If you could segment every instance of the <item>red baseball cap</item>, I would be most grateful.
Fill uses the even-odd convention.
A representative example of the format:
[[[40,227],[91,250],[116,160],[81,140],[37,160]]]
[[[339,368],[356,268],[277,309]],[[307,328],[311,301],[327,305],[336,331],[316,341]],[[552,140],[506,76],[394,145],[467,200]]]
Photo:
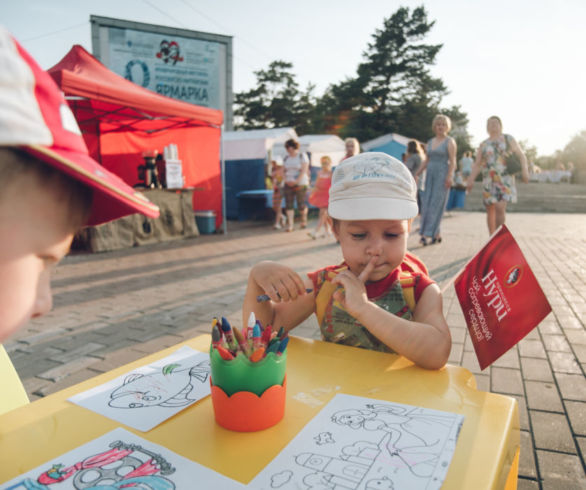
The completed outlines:
[[[63,94],[53,80],[6,30],[0,26],[0,146],[16,146],[93,189],[93,202],[87,225],[95,225],[135,213],[141,213],[152,218],[159,217],[159,208],[144,196],[90,157],[80,130]]]

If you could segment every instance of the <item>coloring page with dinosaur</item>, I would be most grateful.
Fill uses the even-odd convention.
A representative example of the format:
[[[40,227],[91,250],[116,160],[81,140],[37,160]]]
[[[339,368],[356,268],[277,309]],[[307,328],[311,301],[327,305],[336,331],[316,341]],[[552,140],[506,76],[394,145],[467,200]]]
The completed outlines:
[[[184,345],[172,354],[150,365],[141,367],[104,384],[72,396],[69,401],[140,431],[148,431],[187,407],[210,394],[210,367],[209,354],[197,351]]]
[[[210,469],[176,454],[168,449],[141,438],[121,428],[118,428],[65,454],[53,458],[46,463],[0,486],[4,490],[27,490],[96,489],[113,490],[129,488],[139,488],[145,490],[169,490],[194,488],[193,484],[196,480],[200,488],[210,488],[230,490],[244,488],[242,484],[224,476]]]
[[[249,487],[257,489],[372,490],[439,489],[445,479],[455,448],[464,417],[458,414],[338,393],[263,470],[250,482]]]

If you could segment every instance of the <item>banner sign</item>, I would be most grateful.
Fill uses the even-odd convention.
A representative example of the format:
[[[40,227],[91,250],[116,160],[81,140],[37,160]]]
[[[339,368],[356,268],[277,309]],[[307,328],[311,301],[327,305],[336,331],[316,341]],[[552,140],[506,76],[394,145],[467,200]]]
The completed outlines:
[[[508,229],[503,225],[493,235],[488,242],[464,268],[455,281],[455,288],[482,371],[520,341],[551,312],[551,307],[519,247]]]
[[[201,106],[224,110],[225,79],[223,75],[226,63],[225,46],[219,43],[164,34],[112,27],[108,27],[107,42],[102,45],[101,54],[102,62],[116,73],[140,85],[163,95]]]

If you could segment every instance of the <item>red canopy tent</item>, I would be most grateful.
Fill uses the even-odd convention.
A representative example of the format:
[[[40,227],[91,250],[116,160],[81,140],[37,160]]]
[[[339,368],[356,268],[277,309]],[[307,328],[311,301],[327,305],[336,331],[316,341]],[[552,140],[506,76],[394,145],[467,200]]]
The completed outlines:
[[[66,96],[79,125],[92,156],[131,185],[138,183],[137,167],[144,163],[142,152],[146,150],[161,150],[171,142],[177,145],[179,157],[182,161],[186,187],[196,187],[206,189],[194,193],[193,205],[196,210],[210,209],[216,212],[216,228],[222,223],[222,191],[220,161],[220,141],[223,116],[222,111],[194,105],[166,97],[139,86],[112,72],[79,45],[75,45],[60,62],[48,70]]]

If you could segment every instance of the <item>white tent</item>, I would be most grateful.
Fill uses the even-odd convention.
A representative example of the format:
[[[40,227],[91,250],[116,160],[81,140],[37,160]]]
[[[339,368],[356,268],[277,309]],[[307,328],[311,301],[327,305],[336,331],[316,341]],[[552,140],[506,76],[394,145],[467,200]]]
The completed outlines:
[[[288,127],[282,128],[263,129],[240,131],[228,131],[223,133],[223,154],[225,160],[243,160],[260,159],[267,160],[271,149],[275,146],[284,147],[285,140],[292,139],[298,139],[297,134],[293,128]]]
[[[345,145],[343,140],[336,135],[323,134],[321,135],[305,135],[298,138],[300,145],[300,151],[310,155],[311,166],[320,167],[320,160],[325,155],[330,156],[335,167],[345,155]],[[286,153],[283,143],[275,143],[272,150],[272,154],[284,157]]]

